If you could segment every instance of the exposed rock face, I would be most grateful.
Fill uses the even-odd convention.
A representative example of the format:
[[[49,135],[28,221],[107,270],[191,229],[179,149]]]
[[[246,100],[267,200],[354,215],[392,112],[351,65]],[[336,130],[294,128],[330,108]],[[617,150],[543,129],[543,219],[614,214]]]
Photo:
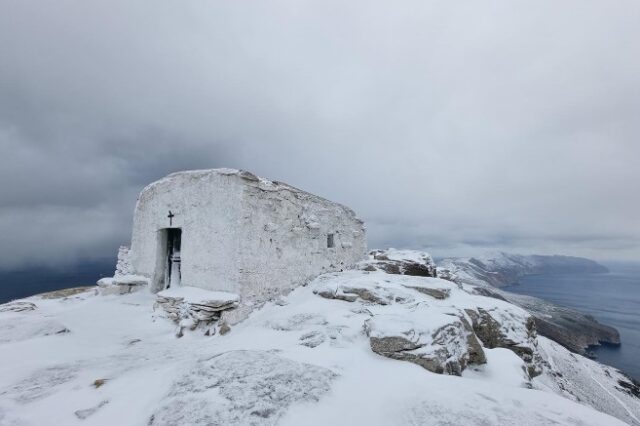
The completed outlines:
[[[374,271],[378,270],[393,274],[432,277],[437,277],[436,265],[430,255],[426,253],[406,250],[398,250],[391,248],[386,250],[374,250],[369,253],[369,259],[360,263],[360,269],[368,271]]]
[[[434,288],[429,286],[416,284],[414,285],[405,285],[404,287],[412,289],[432,297],[436,299],[443,300],[449,297],[451,289],[447,288]]]
[[[526,363],[529,376],[533,377],[541,373],[541,369],[534,359],[535,340],[537,336],[535,321],[533,317],[528,317],[524,324],[526,331],[526,340],[523,340],[521,335],[518,342],[509,335],[509,331],[497,320],[492,316],[494,315],[499,318],[504,314],[495,310],[491,312],[481,308],[475,310],[469,309],[465,310],[471,319],[474,333],[486,348],[505,348],[514,352]]]
[[[457,316],[453,313],[444,311],[437,314],[417,311],[414,317],[391,315],[379,315],[365,322],[365,330],[369,338],[372,351],[381,355],[394,359],[407,361],[415,363],[432,372],[442,374],[460,375],[468,364],[482,364],[486,362],[486,358],[481,346],[466,319]],[[428,315],[429,321],[424,320]]]
[[[598,323],[594,318],[572,309],[560,306],[538,298],[510,293],[496,288],[514,283],[523,276],[535,273],[588,272],[596,273],[607,272],[606,268],[588,259],[560,256],[525,256],[500,253],[496,257],[479,259],[473,258],[445,259],[442,263],[441,268],[448,271],[447,279],[455,282],[474,285],[474,293],[507,301],[525,309],[533,316],[538,333],[555,341],[575,352],[583,354],[588,346],[604,343],[620,344],[619,332],[612,327]]]
[[[619,332],[612,327],[597,322],[594,318],[567,307],[563,307],[535,297],[511,293],[488,287],[475,287],[474,292],[490,297],[505,300],[526,310],[533,316],[538,333],[553,340],[574,352],[583,354],[588,346],[597,345],[601,343],[620,344]]]
[[[367,279],[366,275],[362,275],[355,279],[342,283],[331,282],[324,285],[319,285],[314,289],[314,293],[322,297],[330,299],[335,299],[353,302],[359,299],[363,301],[381,305],[387,305],[396,302],[411,302],[415,299],[409,291],[402,291],[402,289],[392,289],[385,285],[385,283]]]
[[[640,399],[640,382],[639,382],[632,378],[627,378],[627,380],[620,378],[618,381],[620,388],[629,395]]]
[[[452,307],[448,301],[453,292],[467,294],[454,283],[430,277],[407,277],[388,279],[385,272],[340,273],[341,281],[330,275],[320,277],[314,284],[314,293],[325,298],[356,302],[369,306],[371,310],[366,310],[370,316],[365,322],[364,327],[373,351],[389,358],[413,362],[432,372],[459,375],[470,364],[481,364],[487,361],[480,341],[486,341],[485,348],[504,347],[513,351],[525,361],[530,375],[538,371],[533,355],[536,335],[534,322],[527,313],[506,303],[497,302],[505,306],[499,309],[495,307],[495,302],[489,302],[488,307],[466,304]],[[528,330],[521,324],[527,324]]]

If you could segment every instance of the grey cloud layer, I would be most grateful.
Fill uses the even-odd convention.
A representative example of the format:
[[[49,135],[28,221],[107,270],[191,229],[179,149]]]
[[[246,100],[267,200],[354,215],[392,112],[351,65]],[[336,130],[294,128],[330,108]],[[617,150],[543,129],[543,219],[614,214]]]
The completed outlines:
[[[486,248],[582,254],[602,258],[640,259],[640,167],[640,6],[635,2],[567,1],[466,2],[326,2],[108,2],[3,0],[5,13],[0,14],[0,235],[0,266],[108,255],[129,238],[131,215],[137,192],[148,182],[175,170],[225,166],[243,168],[292,184],[352,206],[369,224],[370,245],[427,247],[436,255],[464,254]]]

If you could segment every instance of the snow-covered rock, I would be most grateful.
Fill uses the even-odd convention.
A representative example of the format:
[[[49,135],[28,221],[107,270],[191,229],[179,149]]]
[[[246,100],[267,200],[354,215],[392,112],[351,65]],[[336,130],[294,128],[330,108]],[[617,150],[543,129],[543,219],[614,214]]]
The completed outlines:
[[[476,294],[469,287],[436,278],[357,270],[324,275],[273,302],[259,307],[244,321],[234,325],[232,333],[204,336],[200,333],[186,333],[182,339],[174,338],[175,322],[153,314],[154,295],[142,291],[116,297],[99,297],[88,291],[67,299],[31,299],[23,301],[37,304],[36,310],[0,312],[0,324],[51,320],[63,325],[72,332],[46,335],[27,333],[19,340],[0,341],[0,424],[27,426],[49,424],[82,425],[301,425],[344,425],[365,424],[369,426],[433,424],[604,425],[640,424],[640,400],[634,394],[634,385],[613,369],[571,353],[552,341],[534,335],[528,312],[505,301]],[[431,356],[443,371],[461,375],[435,374],[414,362],[399,361],[382,352],[405,352],[424,359]],[[540,374],[532,379],[524,351],[516,348],[529,348]],[[468,339],[473,336],[486,361],[473,360]],[[440,299],[420,289],[446,290],[447,296]],[[323,290],[350,298],[320,297]]]
[[[264,351],[254,351],[240,350],[226,352],[198,362],[185,374],[172,384],[166,397],[159,403],[159,407],[152,415],[148,424],[152,426],[191,425],[195,424],[210,425],[274,425],[293,403],[316,402],[331,389],[331,382],[338,376],[329,369],[298,362]]]
[[[460,375],[469,363],[476,364],[484,364],[486,360],[483,350],[466,319],[457,316],[458,312],[450,309],[428,309],[419,309],[403,315],[395,314],[381,314],[365,321],[365,330],[370,339],[371,350],[376,353],[390,358],[412,362],[434,373]]]
[[[475,310],[469,309],[464,310],[472,320],[472,328],[478,338],[486,348],[505,348],[512,351],[529,364],[529,368],[528,372],[532,376],[539,374],[539,368],[534,364],[535,340],[537,334],[535,324],[533,317],[527,317],[522,323],[522,317],[516,319],[519,323],[517,328],[509,326],[511,318],[506,318],[513,314],[500,309],[486,310],[482,308],[478,308]]]
[[[613,415],[630,424],[640,425],[640,411],[637,406],[640,400],[640,385],[614,368],[599,363],[582,356],[570,352],[563,347],[544,337],[538,337],[538,347],[541,357],[544,361],[544,374],[536,378],[533,382],[534,387],[541,389],[549,389],[556,393]]]
[[[390,248],[385,250],[375,250],[370,252],[368,259],[359,263],[359,268],[368,271],[383,271],[394,274],[434,277],[437,276],[435,263],[428,253],[410,250],[401,250]]]
[[[25,315],[23,316],[16,316],[8,318],[4,317],[0,324],[0,344],[5,343],[22,341],[41,336],[47,336],[59,334],[68,333],[69,329],[62,323],[55,319],[38,316]]]
[[[224,313],[237,308],[240,299],[238,295],[233,293],[216,291],[211,291],[193,287],[183,287],[171,288],[160,292],[156,294],[156,302],[154,306],[160,307],[167,315],[171,319],[178,323],[179,327],[176,334],[181,337],[185,328],[194,330],[202,323],[207,329],[205,334],[209,335],[216,330],[210,328],[211,324],[218,321]],[[220,325],[228,328],[228,325]]]
[[[148,278],[137,275],[117,275],[119,276],[101,278],[97,283],[99,291],[101,295],[120,295],[138,291],[147,287],[149,282]]]
[[[18,312],[31,311],[36,309],[38,307],[34,303],[30,302],[20,301],[13,301],[8,303],[0,305],[0,312]]]

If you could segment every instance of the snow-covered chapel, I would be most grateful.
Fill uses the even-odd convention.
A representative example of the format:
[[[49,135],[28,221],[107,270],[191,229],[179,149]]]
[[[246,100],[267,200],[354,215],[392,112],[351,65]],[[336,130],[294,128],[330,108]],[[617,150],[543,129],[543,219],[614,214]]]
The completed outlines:
[[[185,287],[237,294],[244,303],[262,302],[307,282],[319,274],[346,269],[364,258],[366,251],[365,227],[351,209],[280,182],[263,179],[248,172],[230,169],[213,169],[174,173],[145,187],[140,194],[135,208],[131,247],[120,256],[119,264],[125,263],[122,280],[125,284],[129,276],[144,278],[153,293]]]

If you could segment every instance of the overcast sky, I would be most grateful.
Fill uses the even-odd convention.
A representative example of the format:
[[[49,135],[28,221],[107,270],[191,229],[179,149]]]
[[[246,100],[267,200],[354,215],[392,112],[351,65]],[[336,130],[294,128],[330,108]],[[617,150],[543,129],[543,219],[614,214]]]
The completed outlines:
[[[515,251],[583,255],[599,259],[640,260],[640,3],[633,1],[412,1],[172,1],[0,0],[0,268],[37,263],[72,262],[80,258],[114,256],[118,245],[129,243],[134,202],[142,186],[173,171],[198,168],[235,167],[288,183],[350,206],[367,222],[369,247],[387,246],[425,248],[435,256],[466,255],[496,249]]]

